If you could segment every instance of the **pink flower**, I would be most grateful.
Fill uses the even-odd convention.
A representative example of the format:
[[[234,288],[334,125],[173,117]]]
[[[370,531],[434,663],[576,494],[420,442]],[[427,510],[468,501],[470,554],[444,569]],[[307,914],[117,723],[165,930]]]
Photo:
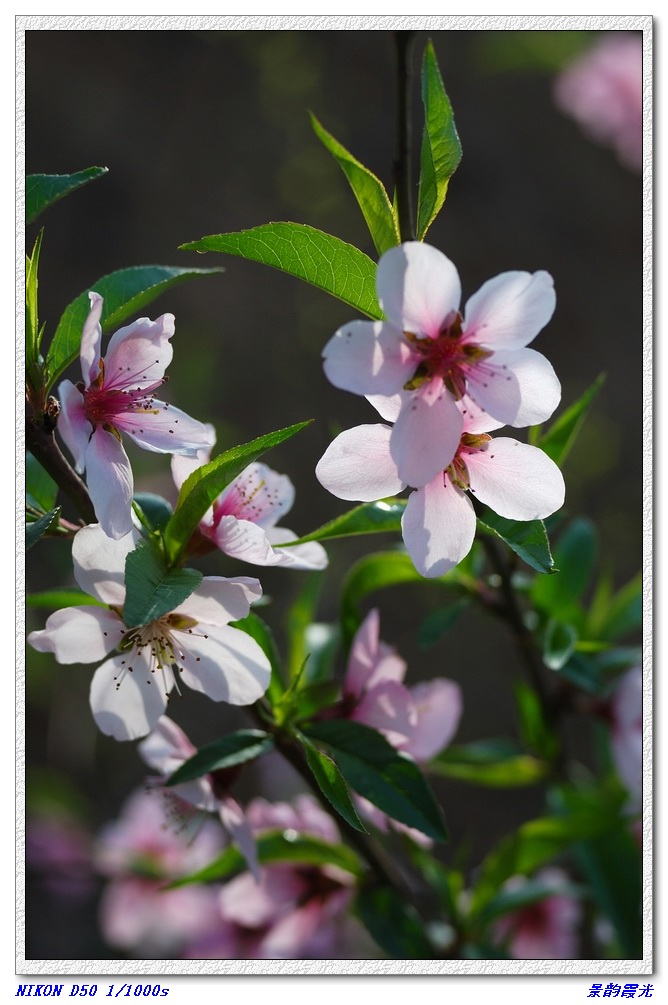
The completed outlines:
[[[235,558],[255,564],[269,566],[276,565],[287,566],[297,569],[322,569],[328,564],[328,555],[317,541],[283,549],[272,546],[296,539],[297,535],[285,528],[279,528],[274,525],[293,506],[295,491],[289,478],[260,463],[252,463],[227,486],[200,523],[199,530],[225,553]],[[172,460],[172,472],[176,485],[179,489],[190,474],[209,460],[209,449],[198,451],[197,458],[174,456]],[[213,427],[208,427],[214,440]]]
[[[577,959],[578,941],[578,927],[582,914],[579,902],[571,896],[560,894],[559,890],[569,881],[567,875],[557,868],[546,868],[536,874],[533,880],[554,887],[555,895],[543,898],[501,918],[495,925],[496,938],[506,942],[509,953],[514,959]],[[509,891],[519,889],[527,882],[524,877],[514,877],[506,883],[504,889]]]
[[[62,900],[83,901],[92,895],[96,885],[91,859],[91,837],[82,824],[63,810],[53,810],[39,813],[28,818],[26,825],[26,864],[28,869],[38,874],[41,884],[48,893]]]
[[[98,668],[92,680],[90,698],[94,719],[102,732],[119,740],[135,739],[150,733],[164,712],[173,688],[180,694],[179,681],[215,700],[243,706],[259,699],[269,685],[271,668],[260,646],[246,634],[228,624],[249,614],[250,603],[260,597],[262,590],[257,579],[243,578],[205,577],[198,588],[178,607],[147,625],[128,629],[120,615],[125,601],[124,569],[126,556],[134,549],[139,535],[136,531],[118,540],[107,537],[99,525],[89,525],[75,535],[72,550],[75,579],[81,588],[108,607],[86,606],[65,608],[49,616],[44,630],[32,632],[27,639],[36,650],[54,653],[58,662],[66,664],[96,662],[119,650]]]
[[[461,292],[459,276],[453,263],[437,249],[416,241],[389,249],[380,259],[377,272],[377,292],[388,321],[371,322],[353,321],[338,330],[323,350],[325,373],[334,385],[357,394],[391,396],[404,391],[390,440],[390,452],[402,482],[415,487],[425,486],[453,462],[463,428],[462,413],[456,402],[471,399],[502,424],[524,426],[547,420],[560,400],[560,385],[548,360],[527,346],[551,318],[555,305],[553,282],[549,273],[507,272],[487,282],[466,303],[463,319],[459,311]]]
[[[164,371],[171,361],[173,350],[169,341],[174,333],[174,316],[167,313],[153,322],[145,317],[118,331],[111,337],[105,358],[100,357],[102,297],[92,291],[89,295],[91,309],[83,330],[80,355],[83,381],[75,385],[67,379],[58,386],[61,405],[58,429],[73,457],[78,473],[86,470],[88,487],[100,525],[108,536],[118,539],[132,531],[131,508],[133,477],[129,461],[121,441],[121,432],[127,433],[139,446],[151,451],[191,455],[212,443],[208,427],[153,396],[153,392],[165,382]]]
[[[217,813],[224,828],[231,836],[244,856],[253,875],[259,880],[260,876],[255,841],[241,806],[228,794],[228,785],[233,779],[230,772],[221,771],[163,790],[163,796],[173,801],[177,806],[185,804],[204,811]],[[166,716],[162,716],[151,734],[139,744],[138,751],[148,765],[161,773],[164,780],[171,775],[197,752],[185,733]]]
[[[500,425],[468,401],[462,408],[459,444],[449,465],[427,484],[411,493],[402,520],[403,540],[416,568],[425,577],[441,576],[458,564],[472,548],[476,529],[476,514],[466,494],[469,490],[479,500],[505,518],[524,521],[545,518],[562,506],[565,493],[564,479],[557,465],[540,449],[506,437],[491,438],[487,433]],[[405,487],[391,453],[392,427],[382,424],[355,427],[340,434],[330,445],[316,467],[316,476],[324,487],[340,499],[369,501],[396,494]],[[391,418],[400,406],[399,395],[384,402],[384,417]]]
[[[169,891],[164,890],[165,883],[205,867],[222,849],[221,833],[212,822],[206,822],[189,841],[171,828],[165,816],[163,802],[157,793],[135,792],[126,803],[118,820],[104,827],[97,840],[96,864],[99,871],[112,879],[106,888],[100,904],[100,923],[103,934],[110,943],[142,956],[159,958],[178,951],[186,941],[202,936],[217,923],[217,897],[215,888],[192,885]]]
[[[592,139],[614,148],[621,162],[628,168],[635,171],[642,171],[643,117],[643,94],[642,40],[640,35],[617,31],[604,36],[589,50],[573,62],[556,80],[554,90],[555,101],[561,110],[575,119],[581,127]]]
[[[622,676],[615,689],[611,702],[612,731],[611,738],[612,753],[618,775],[630,793],[632,811],[639,811],[642,792],[643,759],[642,750],[642,672],[640,667],[634,667]]]

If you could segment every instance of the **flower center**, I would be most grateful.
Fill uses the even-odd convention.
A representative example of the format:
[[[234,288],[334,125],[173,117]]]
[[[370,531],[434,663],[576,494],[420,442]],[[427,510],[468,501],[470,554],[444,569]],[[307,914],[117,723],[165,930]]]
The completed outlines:
[[[436,377],[441,378],[446,387],[457,401],[466,394],[466,384],[467,376],[471,369],[491,355],[490,351],[482,349],[475,343],[463,341],[462,318],[460,312],[453,312],[435,338],[419,338],[410,332],[403,332],[413,350],[422,357],[413,376],[403,387],[407,390],[413,390]]]
[[[195,619],[182,615],[170,613],[147,625],[125,632],[119,649],[126,657],[120,661],[121,671],[115,678],[117,691],[127,673],[134,673],[136,662],[144,670],[147,666],[151,676],[146,679],[147,685],[152,683],[153,675],[158,674],[163,684],[169,702],[171,686],[175,687],[177,694],[182,697],[178,683],[177,675],[174,671],[174,664],[181,673],[187,657],[172,634],[176,630],[207,639],[207,635],[193,630],[199,624]],[[195,657],[195,661],[199,663],[199,657]]]
[[[470,489],[470,479],[465,459],[467,455],[486,448],[487,443],[493,440],[491,436],[484,433],[479,434],[463,433],[458,450],[451,464],[446,470],[446,474],[454,485],[465,491]]]
[[[114,427],[116,418],[128,412],[147,414],[158,414],[160,409],[155,407],[155,399],[152,393],[156,388],[165,383],[168,378],[164,377],[145,388],[128,389],[115,386],[105,381],[104,358],[99,361],[99,374],[87,389],[80,387],[83,393],[86,418],[94,425],[101,424]]]

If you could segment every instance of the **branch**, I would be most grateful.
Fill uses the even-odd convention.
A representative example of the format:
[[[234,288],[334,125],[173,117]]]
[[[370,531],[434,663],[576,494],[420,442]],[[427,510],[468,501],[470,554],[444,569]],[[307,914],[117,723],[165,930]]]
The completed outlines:
[[[26,446],[62,490],[75,507],[86,524],[96,523],[95,511],[86,486],[65,458],[56,442],[53,431],[39,426],[31,417],[26,422]]]

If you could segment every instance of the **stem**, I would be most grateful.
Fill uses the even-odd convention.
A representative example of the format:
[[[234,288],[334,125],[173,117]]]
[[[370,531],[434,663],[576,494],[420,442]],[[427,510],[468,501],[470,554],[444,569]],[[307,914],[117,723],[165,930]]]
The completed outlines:
[[[29,417],[26,422],[26,446],[62,490],[76,508],[86,524],[96,523],[96,515],[86,485],[73,469],[65,458],[55,440],[53,431],[48,431],[38,425]]]
[[[395,43],[397,58],[397,144],[394,165],[394,176],[396,191],[398,217],[401,242],[415,240],[412,206],[411,175],[411,104],[412,78],[410,62],[411,48],[415,31],[396,31],[395,36]]]

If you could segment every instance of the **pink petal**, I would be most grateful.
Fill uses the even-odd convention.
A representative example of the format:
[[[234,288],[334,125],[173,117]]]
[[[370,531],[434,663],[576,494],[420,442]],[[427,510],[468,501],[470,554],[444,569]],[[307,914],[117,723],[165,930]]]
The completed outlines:
[[[502,274],[486,282],[467,302],[463,327],[466,341],[472,340],[492,349],[516,350],[523,347],[532,341],[552,317],[556,303],[553,280],[550,274],[542,270],[533,274],[519,270]]]
[[[382,322],[353,321],[339,329],[326,345],[323,351],[325,374],[334,386],[358,394],[392,395],[399,391],[415,372],[419,359],[404,336],[402,330]]]
[[[419,762],[427,761],[436,755],[449,744],[457,730],[463,709],[461,689],[458,684],[449,680],[439,678],[421,683],[409,689],[417,711],[417,724],[408,744],[403,748]]]
[[[89,295],[90,310],[83,328],[80,350],[80,359],[83,379],[85,387],[89,387],[92,381],[97,378],[99,371],[101,337],[102,337],[100,322],[103,305],[103,298],[92,290]]]
[[[328,556],[323,546],[317,542],[309,542],[293,547],[274,547],[274,554],[278,560],[274,564],[292,568],[296,570],[318,570],[326,568],[328,564]],[[289,529],[281,527],[272,527],[267,530],[267,539],[272,547],[276,545],[283,545],[297,539],[297,535]]]
[[[468,392],[478,405],[492,416],[502,422],[518,427],[536,424],[549,418],[559,403],[561,396],[561,386],[549,361],[539,353],[528,348],[510,352],[496,352],[482,364],[470,370],[468,377]]]
[[[171,774],[186,760],[196,753],[196,749],[179,726],[166,716],[162,716],[151,734],[138,745],[138,750],[147,764],[164,775]]]
[[[246,861],[251,872],[257,883],[261,881],[261,870],[258,862],[256,841],[249,824],[241,807],[232,797],[226,796],[221,801],[219,810],[221,822],[233,839]]]
[[[158,399],[153,399],[153,409],[148,411],[140,410],[135,412],[127,411],[118,414],[115,419],[116,427],[129,435],[139,446],[152,452],[171,453],[181,453],[194,456],[201,450],[208,450],[212,445],[212,426],[194,419],[179,409]]]
[[[214,505],[216,519],[230,515],[239,519],[252,522],[264,528],[272,527],[294,505],[295,489],[288,476],[280,474],[264,464],[254,463],[246,468],[223,492]]]
[[[409,242],[386,251],[378,265],[376,285],[381,306],[389,321],[400,330],[434,338],[440,333],[443,324],[450,313],[458,309],[461,296],[461,287],[457,270],[452,262],[438,250],[421,242]]]
[[[183,484],[194,470],[209,462],[210,458],[210,450],[207,448],[202,448],[197,451],[196,456],[176,454],[172,456],[171,463],[172,474],[176,487],[180,490]],[[209,436],[210,436],[212,445],[215,444],[215,427],[211,424],[204,424]]]
[[[99,524],[92,524],[79,530],[75,535],[72,547],[72,554],[75,578],[80,587],[92,596],[106,604],[122,607],[125,600],[125,561],[128,554],[135,548],[140,535],[134,528],[131,534],[118,539],[114,539],[105,534]]]
[[[381,682],[367,690],[359,704],[351,716],[352,719],[382,732],[393,747],[402,750],[407,747],[417,725],[417,711],[407,688],[397,682],[389,680]]]
[[[563,506],[565,491],[564,479],[557,465],[539,448],[504,437],[495,437],[483,449],[460,453],[468,469],[471,490],[481,502],[489,506],[501,516],[515,520],[543,519]]]
[[[205,694],[213,701],[223,701],[237,705],[250,705],[263,695],[269,684],[271,669],[268,659],[258,644],[243,631],[227,626],[214,626],[199,623],[191,635],[181,630],[172,632],[182,651],[176,653],[176,661],[182,669],[181,677],[186,685]]]
[[[409,486],[420,487],[431,481],[451,463],[458,447],[463,426],[463,419],[456,403],[439,378],[435,378],[418,389],[403,408],[392,431],[390,442],[391,454],[397,466],[398,477]]]
[[[315,935],[323,921],[323,908],[320,898],[315,898],[294,909],[278,920],[263,939],[260,946],[261,958],[270,959],[291,959],[298,958],[306,943]]]
[[[169,340],[174,334],[174,315],[166,314],[153,321],[147,318],[138,319],[130,325],[120,329],[111,337],[105,355],[105,368],[104,385],[105,389],[121,389],[132,390],[149,386],[162,379],[163,375],[173,356],[173,348]]]
[[[182,614],[210,625],[223,626],[234,620],[240,620],[248,615],[251,603],[262,595],[262,587],[257,579],[246,577],[227,578],[221,577],[205,577],[196,591],[173,611],[177,614]]]
[[[355,634],[350,651],[347,669],[344,681],[344,693],[360,697],[367,688],[374,684],[384,680],[401,681],[406,671],[406,663],[396,654],[393,649],[379,640],[379,613],[377,609],[371,609]]]
[[[133,652],[133,672],[128,672],[126,667],[121,666],[121,657],[117,656],[102,664],[93,675],[90,691],[90,703],[94,718],[101,732],[120,741],[137,739],[150,733],[163,713],[167,704],[166,690],[171,689],[172,682],[170,673],[166,684],[164,678],[158,674],[152,675],[143,657]]]
[[[458,403],[463,419],[463,432],[477,434],[489,432],[502,427],[504,423],[493,418],[466,394]]]
[[[259,885],[249,873],[244,873],[225,884],[220,893],[221,912],[224,919],[246,928],[258,928],[272,923],[277,915],[293,900],[304,892],[304,883],[297,875],[295,870],[284,866],[273,866],[264,871],[262,881]]]
[[[391,396],[377,395],[365,395],[366,399],[376,410],[383,419],[389,422],[395,422],[400,412],[404,401],[410,397],[412,392],[402,390]]]
[[[108,536],[117,539],[128,535],[133,529],[131,505],[133,493],[133,478],[129,460],[121,443],[115,435],[97,425],[90,439],[85,456],[87,485],[100,526]]]
[[[122,642],[124,625],[117,613],[108,610],[91,606],[65,608],[55,612],[48,618],[44,629],[30,633],[27,640],[37,651],[53,653],[59,663],[68,664],[94,662],[104,658]]]
[[[224,516],[218,523],[212,536],[219,548],[227,555],[249,563],[266,566],[280,563],[269,543],[264,529],[248,520],[240,520],[233,516]]]
[[[464,493],[453,485],[446,476],[441,475],[411,495],[402,520],[402,530],[404,542],[417,571],[429,578],[444,575],[464,558],[471,548],[475,536],[476,518],[472,505]]]
[[[382,424],[360,426],[344,431],[329,446],[315,468],[316,477],[327,490],[339,498],[350,500],[372,501],[395,495],[405,488],[405,484],[399,479],[395,462],[390,453],[391,427]]]
[[[61,408],[57,425],[58,432],[74,459],[76,471],[80,474],[85,470],[85,453],[93,428],[92,424],[86,418],[83,393],[69,380],[65,380],[59,385],[58,392]]]

